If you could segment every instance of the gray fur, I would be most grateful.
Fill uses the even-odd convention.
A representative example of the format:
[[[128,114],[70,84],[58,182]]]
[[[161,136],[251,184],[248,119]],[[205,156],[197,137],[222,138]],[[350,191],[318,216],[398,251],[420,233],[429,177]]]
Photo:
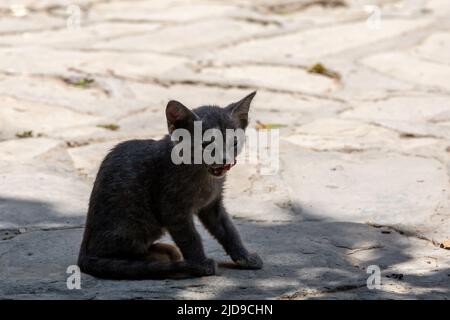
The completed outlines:
[[[255,254],[249,253],[242,243],[240,237],[224,207],[222,197],[225,178],[212,175],[210,169],[215,165],[197,164],[185,164],[175,165],[171,160],[171,151],[174,145],[168,134],[162,140],[133,140],[118,144],[103,160],[95,181],[90,199],[85,231],[79,255],[78,264],[83,272],[102,278],[123,279],[153,279],[180,276],[203,276],[216,274],[216,265],[214,261],[206,257],[200,237],[194,226],[193,217],[195,213],[212,235],[216,238],[233,261],[242,268],[257,269],[262,268],[262,260]],[[191,122],[195,119],[202,121],[203,129],[218,127],[225,133],[225,129],[239,127],[245,129],[248,123],[248,109],[255,92],[238,102],[223,108],[212,106],[204,106],[190,111],[179,102],[170,101],[166,109],[169,132],[177,128],[186,128],[191,131]],[[183,259],[176,248],[156,242],[167,230],[181,252]]]

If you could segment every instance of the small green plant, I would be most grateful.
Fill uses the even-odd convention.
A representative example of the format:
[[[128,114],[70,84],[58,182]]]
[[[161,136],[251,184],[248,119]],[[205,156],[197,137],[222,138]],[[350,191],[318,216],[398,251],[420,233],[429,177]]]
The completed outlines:
[[[85,88],[92,86],[95,82],[95,80],[91,78],[83,77],[69,77],[67,78],[63,78],[63,81],[68,84],[76,87]]]
[[[19,138],[29,138],[33,137],[33,131],[31,130],[27,131],[25,131],[18,133],[16,133],[16,137]]]
[[[101,124],[97,125],[97,127],[113,131],[117,131],[120,127],[119,125],[115,124]]]

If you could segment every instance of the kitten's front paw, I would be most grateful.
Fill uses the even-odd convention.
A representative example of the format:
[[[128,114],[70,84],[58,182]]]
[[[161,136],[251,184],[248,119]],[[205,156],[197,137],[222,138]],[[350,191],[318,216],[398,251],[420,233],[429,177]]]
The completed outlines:
[[[212,259],[206,259],[200,263],[196,263],[195,266],[195,274],[198,276],[211,276],[216,274],[217,267],[217,263]]]
[[[203,262],[204,274],[206,276],[215,275],[217,270],[217,263],[212,259],[207,259]]]
[[[250,253],[249,255],[243,258],[238,259],[235,261],[237,265],[241,268],[246,269],[261,269],[263,266],[263,262],[259,256],[255,253]]]

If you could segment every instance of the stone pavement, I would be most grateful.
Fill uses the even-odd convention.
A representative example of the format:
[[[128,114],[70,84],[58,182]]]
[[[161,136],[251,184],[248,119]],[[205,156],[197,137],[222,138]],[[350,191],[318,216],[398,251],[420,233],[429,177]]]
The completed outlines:
[[[0,298],[103,299],[181,298],[360,299],[399,299],[450,298],[450,252],[438,246],[450,236],[450,18],[449,0],[404,1],[221,0],[199,1],[25,0],[3,0],[0,7]],[[99,161],[115,143],[132,138],[157,138],[166,133],[164,109],[168,99],[177,99],[192,107],[207,103],[222,105],[238,99],[257,88],[250,123],[280,124],[280,169],[276,175],[262,175],[257,165],[239,164],[229,174],[226,203],[249,247],[261,255],[266,263],[263,271],[242,271],[223,266],[217,276],[197,279],[157,281],[105,281],[82,275],[80,291],[66,289],[67,267],[76,263],[89,194]],[[208,254],[219,261],[229,261],[218,245],[201,229]],[[366,285],[368,266],[375,265],[381,269],[381,288],[369,290]]]

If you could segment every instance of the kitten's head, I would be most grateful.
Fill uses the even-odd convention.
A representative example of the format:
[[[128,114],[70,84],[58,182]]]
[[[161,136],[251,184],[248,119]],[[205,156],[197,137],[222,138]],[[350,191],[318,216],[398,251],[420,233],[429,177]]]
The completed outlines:
[[[169,133],[175,144],[172,154],[172,160],[174,160],[174,154],[182,158],[184,163],[188,163],[200,164],[206,166],[210,174],[216,177],[223,177],[228,170],[236,163],[235,158],[242,149],[245,138],[244,132],[248,124],[248,115],[250,104],[256,93],[255,91],[242,99],[223,108],[215,106],[204,106],[191,110],[179,102],[173,100],[169,102],[166,108],[166,115]]]

